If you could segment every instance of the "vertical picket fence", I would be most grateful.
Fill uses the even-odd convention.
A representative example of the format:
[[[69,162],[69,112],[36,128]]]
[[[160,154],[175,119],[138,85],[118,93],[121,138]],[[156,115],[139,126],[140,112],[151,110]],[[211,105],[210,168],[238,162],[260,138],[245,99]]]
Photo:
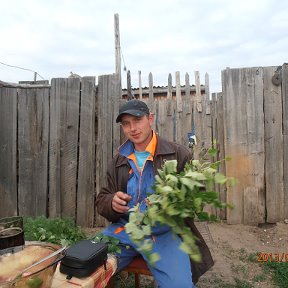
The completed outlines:
[[[70,78],[62,78],[52,79],[51,84],[32,85],[26,84],[16,85],[0,82],[0,217],[4,217],[16,215],[60,217],[73,217],[80,226],[104,226],[108,223],[98,214],[94,204],[101,187],[105,184],[105,176],[109,161],[117,153],[117,149],[124,140],[119,124],[115,123],[119,107],[124,101],[119,77],[115,74],[98,76],[96,85],[96,77]],[[288,177],[286,172],[288,165],[288,64],[277,67],[263,67],[222,70],[222,93],[209,93],[209,76],[205,74],[205,85],[200,85],[200,73],[195,71],[194,78],[195,84],[191,84],[192,78],[186,73],[184,83],[180,83],[180,73],[176,72],[174,76],[168,74],[167,87],[154,87],[152,73],[148,75],[149,87],[133,90],[134,96],[146,102],[155,116],[154,128],[159,135],[189,147],[188,135],[195,133],[197,144],[194,148],[194,158],[201,158],[201,152],[211,146],[212,142],[216,141],[219,153],[214,160],[221,160],[230,155],[232,161],[222,163],[218,171],[237,179],[237,184],[234,188],[214,186],[221,200],[235,204],[235,209],[211,210],[230,224],[242,223],[255,225],[266,222],[273,223],[288,218]]]
[[[236,223],[255,224],[267,222],[274,223],[288,217],[287,203],[288,199],[287,173],[283,173],[287,167],[287,125],[288,121],[287,114],[287,63],[281,67],[282,84],[274,82],[273,78],[278,71],[278,67],[261,67],[237,69],[227,69],[222,72],[224,119],[224,143],[225,155],[232,156],[232,161],[226,163],[226,175],[235,177],[239,182],[233,189],[228,187],[227,201],[235,204],[235,209],[227,210],[227,221],[232,224]]]

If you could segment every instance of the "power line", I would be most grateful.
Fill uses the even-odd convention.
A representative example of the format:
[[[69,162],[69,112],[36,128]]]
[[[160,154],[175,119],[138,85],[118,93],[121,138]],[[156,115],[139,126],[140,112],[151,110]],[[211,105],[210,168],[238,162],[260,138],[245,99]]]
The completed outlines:
[[[4,63],[0,61],[0,64],[14,68],[15,68],[28,71],[35,73],[43,80],[45,80],[39,73],[33,70],[21,67],[8,64]]]

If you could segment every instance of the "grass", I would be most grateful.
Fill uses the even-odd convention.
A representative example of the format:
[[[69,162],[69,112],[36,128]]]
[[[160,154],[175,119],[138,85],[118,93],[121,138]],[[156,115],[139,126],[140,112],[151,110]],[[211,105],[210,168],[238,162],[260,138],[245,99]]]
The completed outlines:
[[[265,267],[272,273],[272,278],[277,287],[282,288],[287,288],[288,286],[288,262],[269,262],[269,261],[265,263]]]

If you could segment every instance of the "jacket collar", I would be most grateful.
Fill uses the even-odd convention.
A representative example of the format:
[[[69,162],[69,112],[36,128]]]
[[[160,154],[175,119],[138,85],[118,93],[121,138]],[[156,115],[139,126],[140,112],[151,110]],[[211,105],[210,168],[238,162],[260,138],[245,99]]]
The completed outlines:
[[[157,140],[157,144],[155,152],[154,158],[160,155],[167,155],[174,154],[176,151],[175,146],[176,145],[159,136],[154,132],[156,134]],[[126,155],[130,155],[129,152],[134,151],[134,147],[132,142],[128,140],[122,144],[119,149],[119,151],[123,152],[122,148],[125,152],[127,148],[127,152],[125,154],[121,153],[118,154],[119,156],[116,162],[116,167],[118,167],[122,165],[127,165],[128,161],[127,157],[123,155]]]

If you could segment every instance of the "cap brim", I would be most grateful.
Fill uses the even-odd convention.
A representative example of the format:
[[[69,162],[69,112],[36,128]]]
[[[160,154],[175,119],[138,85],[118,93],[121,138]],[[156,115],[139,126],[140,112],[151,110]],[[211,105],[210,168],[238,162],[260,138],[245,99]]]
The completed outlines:
[[[116,123],[122,122],[121,121],[121,119],[124,114],[127,114],[132,115],[137,117],[141,117],[148,114],[145,113],[145,112],[137,110],[127,110],[123,112],[118,115],[116,119]]]

